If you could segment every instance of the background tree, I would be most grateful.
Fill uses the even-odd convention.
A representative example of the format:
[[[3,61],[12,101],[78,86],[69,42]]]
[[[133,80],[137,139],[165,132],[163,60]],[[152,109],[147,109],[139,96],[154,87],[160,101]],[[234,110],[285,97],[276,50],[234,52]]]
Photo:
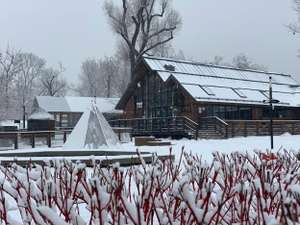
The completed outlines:
[[[246,55],[242,53],[241,53],[233,57],[231,62],[226,62],[225,58],[221,56],[215,56],[213,60],[209,62],[210,64],[224,66],[233,67],[241,69],[258,70],[263,71],[267,71],[267,67],[263,65],[255,63]]]
[[[67,84],[66,80],[62,77],[62,74],[65,70],[61,64],[58,69],[52,68],[47,68],[42,71],[42,74],[40,79],[41,89],[40,95],[59,96],[63,96],[66,94],[67,90]]]
[[[181,24],[181,19],[179,13],[172,8],[170,0],[122,0],[121,6],[115,4],[110,0],[105,2],[104,8],[110,23],[112,30],[123,40],[127,47],[130,65],[131,80],[134,77],[136,66],[144,54],[149,53],[169,42],[174,38],[174,34],[179,28]]]
[[[259,64],[253,63],[251,59],[246,55],[242,53],[233,58],[232,62],[232,66],[237,68],[244,69],[257,70],[266,71],[268,69],[264,66]]]
[[[9,114],[9,109],[11,105],[12,99],[13,94],[14,96],[14,92],[11,86],[12,86],[15,79],[17,75],[20,71],[21,65],[21,61],[19,56],[19,52],[16,51],[8,47],[7,47],[6,51],[2,53],[0,53],[0,105],[1,103],[0,112],[0,119],[6,118]]]
[[[105,57],[102,59],[88,59],[83,62],[81,68],[81,73],[79,77],[79,84],[77,88],[78,93],[83,96],[89,96],[94,97],[92,96],[103,97],[111,97],[120,96],[120,88],[119,86],[122,81],[120,78],[120,74],[122,70],[119,69],[123,67],[117,59],[116,57]]]
[[[19,55],[21,62],[19,73],[17,75],[15,83],[16,85],[16,99],[18,110],[24,111],[23,116],[27,113],[31,113],[31,107],[34,96],[38,94],[38,90],[37,83],[39,79],[45,65],[45,60],[31,53],[20,53]]]
[[[101,88],[101,83],[100,78],[101,76],[100,71],[99,64],[96,59],[87,59],[82,63],[81,68],[81,72],[79,76],[79,84],[76,90],[81,96],[88,96],[92,97],[97,96],[101,96],[102,89]]]
[[[289,29],[294,33],[292,34],[300,33],[300,0],[294,0],[294,9],[297,15],[297,20],[296,22],[289,25]]]
[[[118,63],[115,59],[114,57],[105,57],[104,59],[100,61],[100,67],[103,78],[104,84],[105,96],[108,97],[113,97],[116,91],[115,89],[117,84],[117,79],[119,71],[118,67]]]

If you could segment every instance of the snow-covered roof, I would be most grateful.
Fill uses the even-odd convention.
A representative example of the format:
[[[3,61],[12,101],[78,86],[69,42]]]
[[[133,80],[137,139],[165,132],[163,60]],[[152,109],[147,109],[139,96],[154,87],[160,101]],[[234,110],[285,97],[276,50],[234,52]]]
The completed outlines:
[[[95,97],[73,97],[69,96],[65,97],[40,96],[37,96],[36,101],[39,107],[43,109],[47,112],[78,112],[82,113],[88,109],[91,104],[91,102],[95,101]],[[102,113],[121,113],[122,111],[114,109],[119,100],[119,98],[105,98],[97,97],[96,100],[96,104],[99,109]]]
[[[248,104],[266,104],[262,102],[268,98],[269,82],[269,77],[272,76],[273,98],[280,101],[279,105],[290,106],[295,107],[300,105],[300,90],[299,85],[291,75],[253,70],[245,70],[229,67],[208,64],[204,64],[190,61],[186,61],[163,58],[151,57],[147,56],[143,58],[145,62],[152,71],[156,71],[163,81],[167,81],[170,79],[175,79],[195,100],[203,102],[216,102]]]
[[[37,110],[30,115],[28,119],[31,120],[54,120],[54,116],[44,110],[45,109],[38,108]]]
[[[0,126],[5,127],[13,126],[17,126],[17,124],[14,124],[16,123],[12,120],[4,120],[0,121]]]

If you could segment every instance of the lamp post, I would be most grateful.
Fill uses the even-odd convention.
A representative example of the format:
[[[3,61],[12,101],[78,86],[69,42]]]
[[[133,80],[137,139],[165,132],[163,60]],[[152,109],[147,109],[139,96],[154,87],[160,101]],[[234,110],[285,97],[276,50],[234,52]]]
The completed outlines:
[[[273,104],[276,104],[280,102],[279,100],[273,99],[272,81],[272,77],[270,76],[269,76],[269,98],[268,100],[264,100],[264,102],[269,103],[269,107],[270,121],[270,128],[269,126],[270,132],[271,149],[272,151],[274,148],[274,140],[273,123],[273,116],[274,108]]]
[[[26,117],[26,111],[25,102],[23,105],[23,129],[27,128],[26,127],[25,125]]]

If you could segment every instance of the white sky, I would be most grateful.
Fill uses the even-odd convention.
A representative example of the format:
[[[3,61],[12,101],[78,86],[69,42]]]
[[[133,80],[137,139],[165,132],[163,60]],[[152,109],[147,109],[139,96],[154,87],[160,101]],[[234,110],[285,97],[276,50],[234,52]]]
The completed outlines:
[[[300,58],[297,58],[297,49],[300,49],[300,36],[293,36],[285,26],[296,19],[291,0],[174,0],[174,6],[181,14],[183,18],[183,27],[180,33],[176,38],[174,44],[175,48],[183,50],[186,56],[196,60],[205,61],[212,60],[215,55],[224,56],[227,61],[231,61],[232,57],[240,53],[245,53],[256,63],[265,65],[272,71],[295,74],[300,80]],[[0,42],[0,48],[4,49],[8,44],[14,48],[32,52],[46,59],[52,66],[61,61],[66,68],[66,76],[70,82],[75,82],[80,71],[81,62],[89,57],[99,57],[113,54],[115,46],[115,37],[110,30],[102,9],[103,0],[0,0],[0,25],[1,29]]]

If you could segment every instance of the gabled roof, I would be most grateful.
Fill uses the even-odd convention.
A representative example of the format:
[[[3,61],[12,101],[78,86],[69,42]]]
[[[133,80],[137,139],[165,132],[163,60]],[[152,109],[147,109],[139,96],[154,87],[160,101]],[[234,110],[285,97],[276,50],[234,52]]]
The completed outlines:
[[[228,103],[251,104],[266,104],[262,101],[268,99],[269,81],[269,77],[272,77],[273,97],[281,102],[277,105],[292,106],[290,107],[300,106],[300,90],[299,85],[291,75],[277,73],[252,70],[246,70],[230,67],[199,63],[187,61],[176,60],[152,57],[144,57],[145,62],[152,71],[156,71],[159,76],[165,81],[172,78],[176,80],[196,101],[207,102],[221,102]]]
[[[82,113],[88,109],[88,108],[91,104],[91,102],[95,101],[95,98],[91,97],[63,97],[43,96],[36,96],[36,101],[39,107],[47,112],[77,112]],[[120,110],[116,110],[115,108],[119,100],[119,98],[105,98],[97,97],[96,100],[96,104],[99,109],[102,113],[121,113],[121,111]]]
[[[261,71],[240,69],[231,67],[199,63],[196,62],[146,56],[142,59],[144,63],[149,70],[157,73],[163,81],[167,82],[172,79],[178,82],[196,101],[207,102],[240,103],[238,104],[266,104],[262,101],[268,99],[269,82],[269,78],[271,75],[273,86],[272,84],[274,98],[280,101],[279,105],[295,107],[295,106],[300,107],[300,90],[299,85],[291,75],[278,73]],[[117,107],[120,108],[128,99],[129,93],[125,93]],[[137,85],[133,82],[130,86]]]

